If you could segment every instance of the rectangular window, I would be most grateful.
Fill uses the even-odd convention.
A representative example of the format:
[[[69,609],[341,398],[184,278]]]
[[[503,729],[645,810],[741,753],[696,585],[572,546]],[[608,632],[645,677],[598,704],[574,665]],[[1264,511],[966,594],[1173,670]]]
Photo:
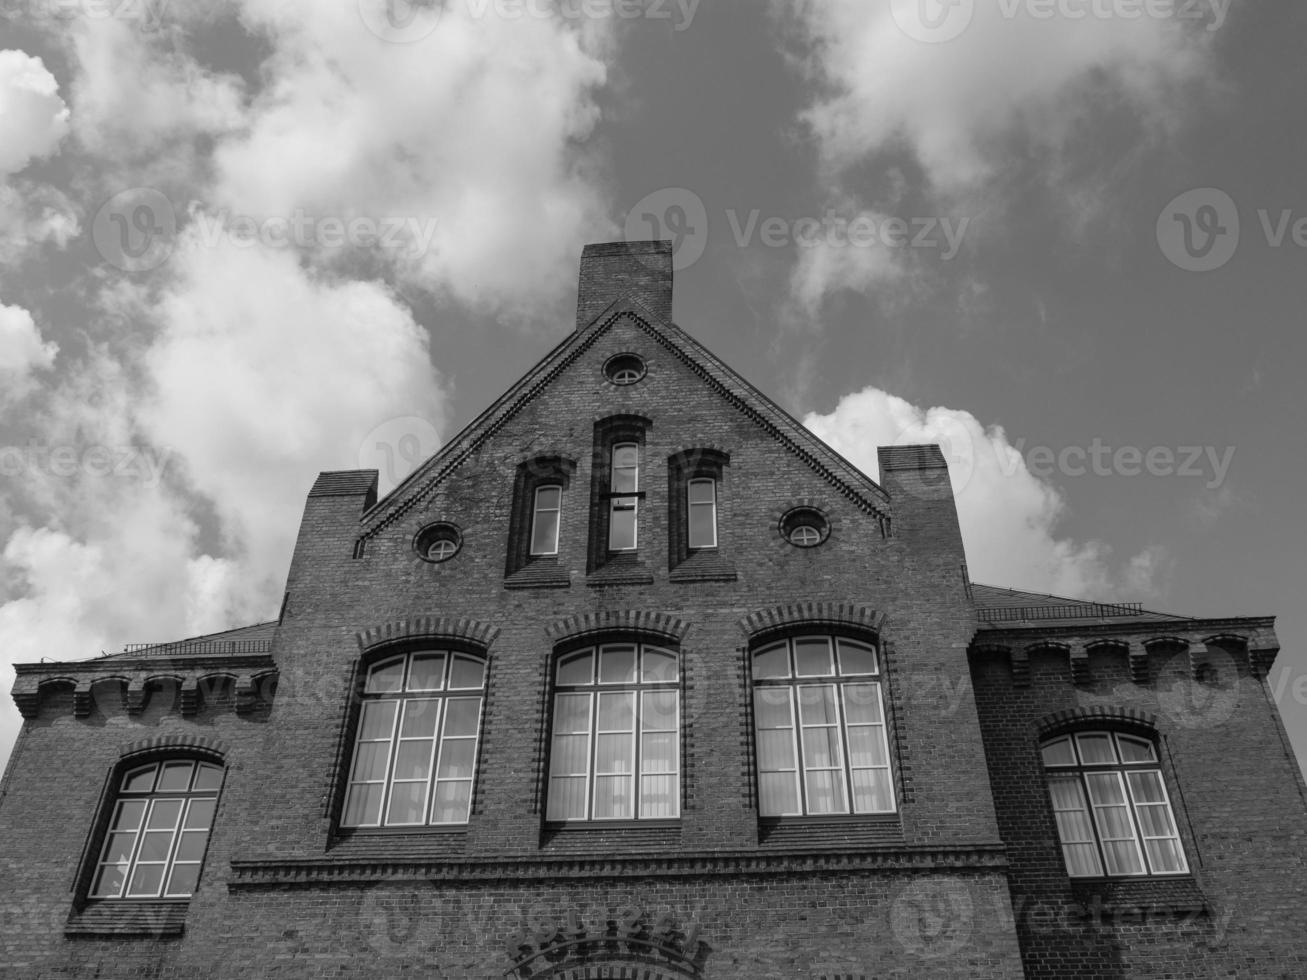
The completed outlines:
[[[716,481],[710,478],[700,478],[689,481],[687,488],[688,512],[688,546],[692,549],[717,547],[716,490]]]
[[[613,446],[612,452],[609,545],[609,551],[631,551],[637,548],[637,525],[639,478],[639,446],[633,443],[624,443]]]
[[[558,554],[558,547],[562,488],[558,486],[542,486],[536,490],[532,521],[531,542],[530,555],[535,556]]]

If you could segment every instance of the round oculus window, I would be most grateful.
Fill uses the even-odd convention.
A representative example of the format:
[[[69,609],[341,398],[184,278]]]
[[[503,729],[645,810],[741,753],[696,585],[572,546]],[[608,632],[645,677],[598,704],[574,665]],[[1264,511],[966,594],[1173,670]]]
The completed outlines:
[[[787,512],[782,518],[780,524],[781,535],[792,545],[802,548],[811,548],[821,544],[829,537],[830,527],[824,514],[814,508],[800,507]]]
[[[448,561],[458,553],[462,544],[461,532],[455,525],[444,522],[429,525],[418,532],[414,542],[414,547],[419,557],[428,562],[437,563]]]
[[[604,365],[604,373],[607,379],[613,384],[623,386],[634,384],[645,378],[647,370],[645,363],[639,356],[631,353],[622,353],[609,358]]]

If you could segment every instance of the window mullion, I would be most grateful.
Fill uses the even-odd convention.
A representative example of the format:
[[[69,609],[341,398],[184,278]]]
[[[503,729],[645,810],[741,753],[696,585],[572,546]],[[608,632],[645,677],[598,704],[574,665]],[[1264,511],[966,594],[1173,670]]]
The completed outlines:
[[[593,808],[595,799],[594,784],[597,778],[598,712],[598,690],[594,687],[587,696],[588,710],[587,736],[588,740],[587,754],[586,791],[584,814],[586,819],[595,820]],[[597,676],[598,663],[597,658],[594,667]]]
[[[126,871],[117,897],[122,898],[126,896],[130,883],[135,872],[144,838],[145,832],[153,805],[153,800],[146,799],[146,805],[141,816],[141,820],[136,832]]]
[[[632,724],[632,749],[631,753],[632,771],[631,797],[632,801],[632,819],[640,819],[642,815],[642,783],[643,737],[644,715],[642,691],[638,685],[630,690],[633,701]],[[636,676],[640,676],[641,663],[637,649]]]
[[[802,734],[802,722],[799,712],[799,686],[794,683],[788,684],[792,722],[791,730],[794,743],[794,753],[796,780],[798,785],[801,816],[809,815],[810,809],[808,799],[808,781],[806,777],[806,762]]]
[[[1080,782],[1090,822],[1090,826],[1093,833],[1095,846],[1099,856],[1100,866],[1104,875],[1109,877],[1112,873],[1107,858],[1106,848],[1103,839],[1103,832],[1099,823],[1098,810],[1088,786],[1087,772],[1081,768],[1076,774]],[[1076,753],[1079,760],[1079,750],[1077,745]],[[1076,743],[1074,737],[1071,742]]]
[[[395,700],[395,710],[392,717],[392,727],[387,749],[388,755],[385,771],[385,779],[383,784],[382,805],[378,818],[378,826],[384,827],[389,825],[388,817],[394,782],[394,768],[397,762],[401,721],[408,701],[401,697]]]
[[[447,690],[445,696],[437,699],[437,716],[433,733],[432,746],[429,755],[429,763],[426,789],[424,795],[424,806],[421,823],[426,826],[432,824],[432,809],[438,784],[438,766],[445,747],[443,728],[446,720],[449,695]]]

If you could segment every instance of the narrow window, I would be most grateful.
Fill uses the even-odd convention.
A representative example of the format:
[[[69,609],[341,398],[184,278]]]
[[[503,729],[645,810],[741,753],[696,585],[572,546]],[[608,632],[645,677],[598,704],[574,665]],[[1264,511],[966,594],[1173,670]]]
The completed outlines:
[[[634,443],[621,443],[613,446],[611,471],[610,498],[609,551],[631,551],[637,548],[637,524],[639,477],[639,446]]]
[[[536,490],[532,522],[530,555],[535,556],[557,554],[562,492],[561,486],[541,486]]]
[[[93,899],[178,899],[190,897],[197,886],[213,820],[224,771],[220,766],[199,761],[173,759],[133,768],[122,776],[103,852],[98,862],[89,897]]]
[[[679,816],[679,677],[677,655],[672,651],[634,642],[605,644],[566,655],[558,659],[551,749],[547,817],[551,821],[619,820],[673,818]]]
[[[368,669],[342,825],[349,827],[383,827],[461,824],[468,820],[476,761],[485,678],[485,662],[469,654],[435,650],[414,652],[380,661]]]
[[[753,655],[754,700],[760,810],[763,817],[883,813],[895,810],[877,654],[874,646],[842,638],[818,635],[791,638],[760,648]]]
[[[716,491],[716,480],[709,478],[698,478],[689,481],[687,488],[688,512],[688,544],[691,549],[706,548],[715,548],[717,544]]]
[[[1073,877],[1132,876],[1184,874],[1188,869],[1153,743],[1141,738],[1102,730],[1068,735],[1045,742],[1041,749],[1061,845],[1068,872]]]

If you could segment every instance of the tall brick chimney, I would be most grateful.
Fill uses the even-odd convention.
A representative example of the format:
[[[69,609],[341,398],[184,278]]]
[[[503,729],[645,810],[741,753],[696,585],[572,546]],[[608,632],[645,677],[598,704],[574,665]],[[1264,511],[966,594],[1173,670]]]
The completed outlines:
[[[577,311],[577,331],[586,327],[615,300],[627,293],[633,294],[656,315],[669,322],[672,318],[673,255],[671,241],[637,241],[593,244],[585,246],[581,257]]]

